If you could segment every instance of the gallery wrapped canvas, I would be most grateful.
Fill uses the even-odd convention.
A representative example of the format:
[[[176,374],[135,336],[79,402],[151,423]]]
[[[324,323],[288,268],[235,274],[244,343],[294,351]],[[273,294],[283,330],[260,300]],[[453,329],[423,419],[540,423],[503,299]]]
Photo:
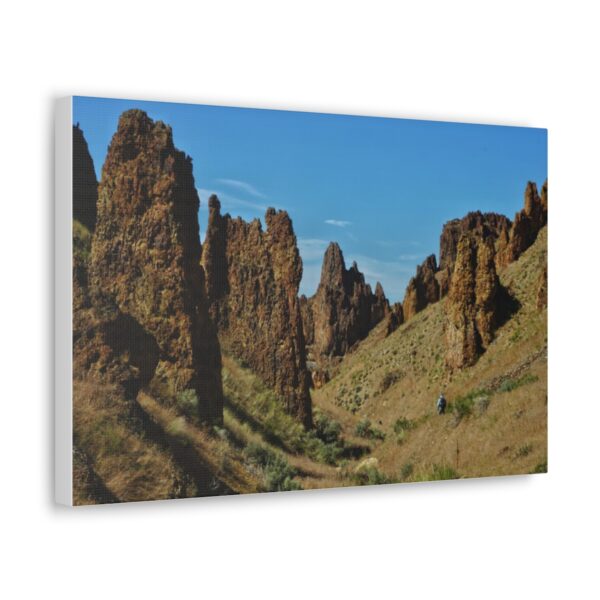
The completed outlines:
[[[56,133],[57,193],[57,500],[78,505],[411,482],[547,472],[547,133],[541,129],[78,97],[59,102]]]

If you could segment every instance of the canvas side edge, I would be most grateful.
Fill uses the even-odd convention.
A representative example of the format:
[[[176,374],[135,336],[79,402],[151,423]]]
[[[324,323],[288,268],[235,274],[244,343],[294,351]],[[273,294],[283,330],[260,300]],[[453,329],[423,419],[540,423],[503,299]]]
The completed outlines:
[[[72,166],[72,97],[57,99],[55,113],[55,358],[55,502],[72,507],[73,503],[72,461],[73,457],[72,360]]]

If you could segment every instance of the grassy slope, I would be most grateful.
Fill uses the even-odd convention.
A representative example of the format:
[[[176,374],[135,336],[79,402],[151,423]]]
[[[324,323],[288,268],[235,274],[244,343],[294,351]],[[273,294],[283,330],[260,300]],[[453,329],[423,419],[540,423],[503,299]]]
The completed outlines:
[[[315,406],[332,411],[341,405],[356,411],[352,418],[368,418],[386,434],[386,440],[375,445],[373,455],[378,458],[380,469],[393,480],[429,478],[436,464],[454,468],[460,476],[481,476],[531,472],[547,460],[547,313],[535,307],[539,275],[546,260],[546,230],[543,230],[534,245],[518,260],[499,275],[521,304],[521,308],[497,333],[496,339],[475,366],[454,374],[445,371],[443,359],[443,301],[427,308],[385,339],[380,326],[342,364],[339,374],[325,386],[313,394]],[[444,390],[450,403],[483,388],[474,396],[488,399],[476,402],[471,414],[460,419],[453,413],[440,417],[435,413],[435,402],[440,390]],[[394,424],[398,418],[408,419],[413,427],[398,436],[394,431]],[[345,426],[351,425],[350,411],[346,411]],[[489,406],[481,415],[478,409],[487,402]]]

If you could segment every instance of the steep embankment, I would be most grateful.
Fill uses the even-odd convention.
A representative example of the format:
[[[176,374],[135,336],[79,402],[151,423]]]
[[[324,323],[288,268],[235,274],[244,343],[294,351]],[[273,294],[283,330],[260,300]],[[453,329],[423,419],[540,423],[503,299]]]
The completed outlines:
[[[519,259],[500,272],[500,281],[521,305],[515,314],[497,330],[495,338],[475,365],[461,370],[449,371],[444,364],[444,307],[447,299],[428,306],[386,338],[383,324],[376,328],[354,353],[347,356],[335,378],[314,394],[315,407],[332,411],[342,406],[364,423],[367,418],[376,437],[386,437],[374,445],[373,454],[381,471],[392,480],[412,480],[431,477],[500,475],[545,469],[547,446],[547,314],[543,297],[545,281],[547,233],[544,227],[533,245]],[[443,389],[450,403],[447,415],[437,416],[434,402]]]

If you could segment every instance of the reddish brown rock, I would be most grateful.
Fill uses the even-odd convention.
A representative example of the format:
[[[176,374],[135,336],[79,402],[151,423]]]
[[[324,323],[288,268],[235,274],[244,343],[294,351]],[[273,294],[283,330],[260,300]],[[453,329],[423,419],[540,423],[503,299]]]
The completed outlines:
[[[407,287],[403,303],[403,315],[407,321],[431,303],[437,302],[440,298],[440,286],[436,278],[437,267],[435,255],[429,255],[422,264],[417,267],[417,271],[415,277],[411,278]]]
[[[78,123],[73,129],[72,136],[73,168],[72,176],[73,194],[73,218],[80,222],[92,232],[95,227],[97,213],[98,185],[92,159],[89,152],[88,145]]]
[[[311,422],[310,378],[306,365],[305,345],[298,289],[302,275],[302,265],[291,220],[286,212],[268,209],[265,218],[267,231],[263,231],[260,221],[256,219],[250,223],[220,213],[220,203],[216,195],[209,199],[209,223],[203,250],[202,262],[206,275],[206,288],[210,306],[209,310],[216,324],[223,347],[245,362],[271,387],[282,397],[288,411],[310,428]]]
[[[441,274],[440,279],[441,296],[445,296],[449,289],[449,279],[454,267],[454,263],[456,259],[458,242],[463,234],[470,233],[481,235],[485,232],[486,236],[491,236],[496,250],[503,248],[507,244],[511,223],[506,216],[495,213],[482,213],[478,211],[469,213],[461,219],[455,219],[448,222],[444,225],[440,239],[440,260],[439,269]]]
[[[375,288],[374,298],[372,298],[371,311],[371,327],[372,327],[384,319],[388,314],[390,309],[388,300],[386,298],[382,284],[378,281]]]
[[[541,197],[538,193],[536,184],[532,182],[527,183],[524,198],[524,208],[516,214],[514,222],[510,230],[506,244],[498,253],[498,264],[503,267],[518,259],[522,253],[534,243],[540,230],[547,224],[548,200],[547,180],[543,185]]]
[[[545,264],[542,272],[539,279],[537,292],[536,303],[537,308],[540,310],[547,307],[548,299],[548,285],[547,264]]]
[[[208,314],[203,275],[199,262],[201,253],[198,220],[199,201],[192,173],[191,159],[174,147],[171,128],[159,121],[154,123],[143,111],[131,110],[122,114],[108,151],[99,191],[97,222],[92,244],[89,272],[89,295],[95,317],[96,355],[90,367],[98,373],[114,373],[113,379],[124,386],[130,397],[142,386],[149,385],[162,401],[171,402],[180,391],[192,389],[196,392],[200,419],[218,422],[222,420],[221,356],[215,329]]]
[[[317,357],[344,356],[355,343],[365,338],[373,327],[383,319],[389,309],[389,304],[379,283],[374,295],[355,262],[350,269],[346,269],[342,251],[337,243],[331,243],[325,253],[319,286],[315,295],[310,301],[313,329],[309,336],[313,341],[313,351]]]
[[[301,295],[299,299],[302,319],[304,336],[306,347],[311,346],[314,342],[314,326],[312,309],[311,304],[311,300],[304,295]]]
[[[446,350],[446,364],[451,368],[461,368],[472,365],[491,342],[503,308],[502,303],[505,297],[496,272],[494,258],[495,254],[493,234],[483,235],[468,233],[462,235],[458,243],[455,263],[445,307],[446,324],[445,328]]]
[[[392,305],[386,319],[386,337],[390,335],[404,322],[404,316],[402,303],[397,302]]]

